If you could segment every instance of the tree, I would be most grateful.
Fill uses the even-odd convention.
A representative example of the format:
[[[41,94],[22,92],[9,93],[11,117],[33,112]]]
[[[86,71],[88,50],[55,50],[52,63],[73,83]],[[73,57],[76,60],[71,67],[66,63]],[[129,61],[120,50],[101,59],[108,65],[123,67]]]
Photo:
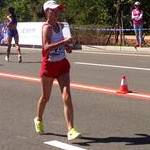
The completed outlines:
[[[57,1],[65,4],[66,6],[66,10],[62,16],[62,18],[66,20],[69,24],[82,25],[91,25],[106,26],[111,27],[114,21],[115,16],[116,14],[117,4],[117,0],[57,0]],[[45,0],[0,0],[0,22],[5,22],[8,7],[12,6],[15,8],[17,15],[19,21],[25,21],[23,22],[32,21],[41,21],[37,16],[38,11],[40,10]],[[131,28],[131,10],[134,3],[134,0],[121,0],[122,18],[124,23],[124,27],[127,28]],[[142,0],[142,5],[145,12],[144,17],[146,21],[147,27],[149,23],[150,25],[150,9],[149,0],[144,0],[143,2]]]

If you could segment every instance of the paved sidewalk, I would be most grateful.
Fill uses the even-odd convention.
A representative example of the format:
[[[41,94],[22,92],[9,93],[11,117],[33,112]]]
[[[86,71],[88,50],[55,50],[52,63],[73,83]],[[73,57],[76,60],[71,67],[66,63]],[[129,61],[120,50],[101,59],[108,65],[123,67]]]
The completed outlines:
[[[129,52],[134,53],[132,52],[139,53],[150,53],[150,47],[143,47],[135,49],[136,48],[129,46],[131,47],[123,46],[102,46],[88,45],[82,45],[82,50],[87,51],[104,51],[108,52],[106,51],[111,52],[126,52],[131,53]]]

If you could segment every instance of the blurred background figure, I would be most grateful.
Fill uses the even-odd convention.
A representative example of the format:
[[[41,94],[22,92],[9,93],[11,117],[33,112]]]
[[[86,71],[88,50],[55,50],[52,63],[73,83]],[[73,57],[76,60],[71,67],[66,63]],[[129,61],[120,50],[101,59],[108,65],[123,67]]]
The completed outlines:
[[[12,38],[14,38],[16,48],[18,56],[18,62],[20,63],[22,62],[22,58],[19,44],[19,37],[17,29],[17,18],[15,14],[15,11],[13,7],[11,7],[8,9],[8,13],[9,13],[7,17],[8,24],[6,28],[7,30],[7,46],[8,44],[7,50],[7,54],[5,58],[6,61],[9,61],[9,58],[11,47]]]
[[[132,11],[132,16],[134,31],[135,31],[136,41],[135,47],[142,47],[143,37],[142,39],[143,33],[143,10],[141,8],[141,3],[138,1],[137,0],[134,4],[134,9]]]
[[[7,42],[7,29],[6,31],[5,27],[2,28],[1,37],[2,35],[1,39],[0,44],[6,44]]]

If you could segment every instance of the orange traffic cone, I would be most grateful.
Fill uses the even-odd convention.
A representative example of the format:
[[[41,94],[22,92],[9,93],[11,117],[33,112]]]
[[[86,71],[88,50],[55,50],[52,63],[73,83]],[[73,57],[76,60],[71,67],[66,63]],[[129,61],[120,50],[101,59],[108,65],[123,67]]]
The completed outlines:
[[[127,77],[123,76],[122,77],[120,88],[118,92],[117,90],[117,93],[126,94],[127,93],[131,93],[133,91],[129,91],[128,88],[126,80],[126,78]]]

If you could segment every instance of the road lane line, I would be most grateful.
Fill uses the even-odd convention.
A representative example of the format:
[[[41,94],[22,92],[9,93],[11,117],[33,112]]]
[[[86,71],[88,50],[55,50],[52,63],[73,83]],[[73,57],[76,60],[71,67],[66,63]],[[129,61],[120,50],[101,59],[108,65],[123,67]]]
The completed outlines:
[[[38,82],[41,80],[39,78],[31,77],[19,75],[13,74],[8,73],[0,72],[0,76],[2,77],[16,79],[20,79],[30,81],[34,81]]]
[[[113,89],[109,88],[91,85],[85,85],[73,83],[69,84],[72,85],[70,86],[77,89],[81,89],[93,92],[97,92],[109,94],[113,95],[117,95],[127,97],[135,98],[139,99],[150,100],[150,94],[148,93],[144,93],[146,94],[133,91],[132,93],[130,93],[123,94],[116,92],[118,91],[117,89]]]
[[[140,97],[146,98],[150,98],[150,95],[148,95],[137,93],[128,93],[128,95]]]
[[[95,66],[104,67],[116,68],[127,69],[137,70],[150,71],[150,68],[144,68],[136,67],[122,66],[114,65],[100,64],[91,63],[79,62],[74,62],[74,64],[81,65]]]
[[[142,93],[136,92],[123,94],[117,93],[117,90],[112,88],[108,88],[94,85],[90,85],[77,83],[70,83],[70,86],[75,89],[78,89],[86,91],[97,92],[109,94],[113,95],[117,95],[126,97],[130,97],[139,99],[150,100],[150,93]],[[40,78],[31,77],[22,75],[12,74],[8,73],[0,72],[0,77],[5,78],[7,78],[21,80],[33,82],[40,82]],[[54,81],[54,85],[58,85],[58,82],[56,81]]]
[[[75,146],[64,143],[59,141],[54,140],[52,141],[47,141],[43,143],[54,147],[55,147],[65,150],[88,150],[86,149],[85,149]]]

